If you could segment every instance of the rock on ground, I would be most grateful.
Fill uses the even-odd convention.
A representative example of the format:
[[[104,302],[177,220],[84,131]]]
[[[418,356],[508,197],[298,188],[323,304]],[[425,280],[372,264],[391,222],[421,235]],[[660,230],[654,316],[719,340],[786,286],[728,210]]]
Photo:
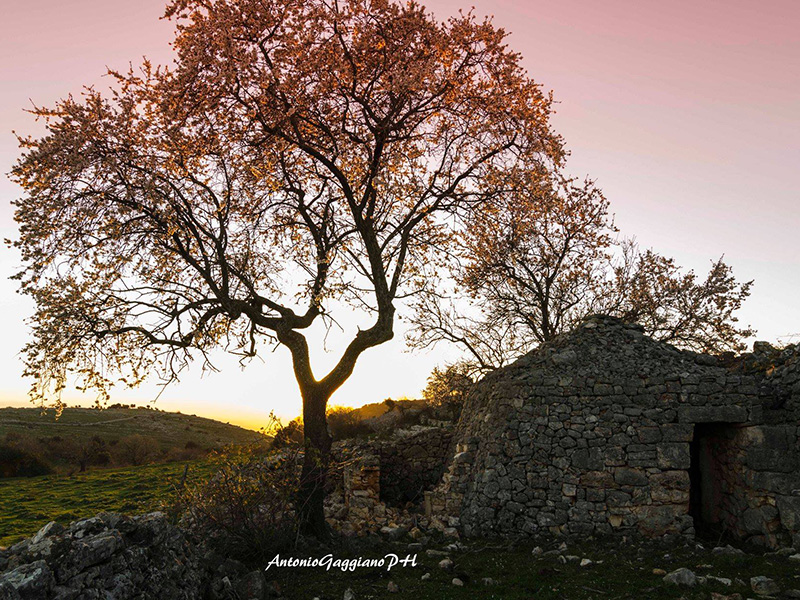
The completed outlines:
[[[774,580],[764,576],[757,576],[750,579],[751,590],[758,595],[772,595],[780,592],[780,588]]]
[[[686,568],[680,568],[671,572],[664,576],[663,581],[670,584],[691,587],[697,584],[697,578],[693,572]]]
[[[70,600],[77,599],[131,600],[168,598],[172,600],[221,600],[229,598],[262,599],[271,593],[261,570],[251,571],[235,560],[220,558],[188,538],[184,531],[170,524],[165,514],[157,512],[134,517],[106,513],[74,522],[67,528],[51,522],[31,538],[0,551],[0,600]]]

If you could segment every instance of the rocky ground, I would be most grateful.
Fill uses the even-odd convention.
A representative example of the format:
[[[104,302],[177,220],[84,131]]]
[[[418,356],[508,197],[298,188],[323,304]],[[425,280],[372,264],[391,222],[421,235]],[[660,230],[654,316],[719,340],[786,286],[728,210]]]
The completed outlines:
[[[0,551],[0,600],[146,599],[261,600],[274,598],[313,600],[355,600],[371,598],[458,599],[474,598],[599,600],[603,598],[713,600],[800,598],[800,553],[791,548],[775,552],[747,552],[727,545],[695,544],[678,538],[656,543],[624,539],[590,540],[541,540],[519,544],[481,540],[462,541],[445,529],[393,524],[383,526],[379,534],[337,539],[329,545],[300,547],[290,556],[318,558],[331,553],[336,559],[381,557],[395,553],[399,558],[416,557],[411,563],[391,569],[366,568],[343,572],[340,568],[272,568],[266,572],[261,564],[244,564],[208,550],[203,543],[170,524],[161,512],[136,517],[108,514],[78,521],[65,528],[52,523],[27,540]]]
[[[164,514],[156,512],[136,517],[128,517],[117,514],[104,514],[74,522],[65,528],[53,522],[45,526],[34,536],[0,551],[0,600],[110,600],[136,599],[206,600],[267,598],[267,584],[261,569],[249,570],[240,563],[229,561],[209,551],[179,528],[172,526]]]
[[[774,553],[749,553],[730,546],[709,546],[680,542],[672,544],[618,540],[598,541],[542,541],[540,545],[494,545],[490,542],[456,542],[427,545],[416,542],[394,542],[392,551],[402,556],[410,552],[417,554],[417,566],[396,569],[388,573],[377,570],[349,573],[322,573],[306,570],[285,574],[280,584],[290,599],[351,600],[371,598],[457,599],[492,598],[508,600],[555,599],[577,600],[626,599],[742,600],[746,599],[800,598],[800,555],[791,548]]]

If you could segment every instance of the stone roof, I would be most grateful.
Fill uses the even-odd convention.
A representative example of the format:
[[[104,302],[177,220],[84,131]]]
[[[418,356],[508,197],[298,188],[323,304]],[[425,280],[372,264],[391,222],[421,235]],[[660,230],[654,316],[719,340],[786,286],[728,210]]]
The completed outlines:
[[[773,545],[780,539],[800,541],[800,505],[792,495],[799,486],[800,454],[797,450],[800,369],[795,351],[779,353],[782,361],[768,368],[741,368],[742,362],[685,351],[645,336],[641,327],[597,314],[584,320],[577,328],[483,378],[467,398],[454,439],[455,450],[441,485],[428,501],[431,508],[459,517],[467,535],[522,535],[542,532],[584,534],[637,530],[648,535],[675,533],[694,535],[694,524],[690,509],[690,443],[702,436],[727,458],[714,485],[725,500],[714,517],[739,534]],[[749,511],[744,522],[737,515]]]

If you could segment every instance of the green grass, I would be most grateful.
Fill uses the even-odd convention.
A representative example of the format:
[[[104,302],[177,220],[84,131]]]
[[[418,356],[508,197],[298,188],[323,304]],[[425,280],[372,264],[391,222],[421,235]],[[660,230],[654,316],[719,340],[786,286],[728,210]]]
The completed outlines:
[[[754,596],[748,585],[751,577],[761,575],[775,579],[783,590],[800,589],[800,570],[797,563],[776,555],[721,556],[684,547],[649,546],[640,548],[633,545],[592,542],[571,545],[564,554],[591,559],[595,564],[581,569],[577,561],[562,564],[555,556],[532,556],[530,545],[511,546],[485,540],[468,542],[467,551],[452,553],[456,568],[450,574],[437,567],[441,557],[428,557],[424,551],[417,552],[417,566],[395,567],[389,574],[383,569],[359,569],[353,572],[316,568],[272,569],[266,574],[279,584],[283,594],[292,600],[304,600],[315,597],[325,600],[340,600],[347,588],[352,588],[359,600],[393,597],[420,600],[464,600],[478,598],[505,600],[601,600],[605,599],[656,600],[708,600],[712,592],[728,595],[739,593],[745,598]],[[159,509],[189,463],[189,482],[204,480],[218,467],[211,459],[186,463],[174,463],[106,470],[96,470],[73,476],[49,476],[0,480],[0,545],[8,545],[33,534],[43,525],[52,520],[65,524],[103,511],[136,514]],[[663,583],[662,576],[653,574],[654,567],[670,571],[685,566],[699,575],[712,575],[741,581],[729,586],[714,581],[692,588],[679,588]],[[372,550],[331,550],[336,558],[378,557],[392,551],[402,557],[409,553],[406,544],[374,546]],[[322,557],[328,550],[283,555],[302,557],[310,556]],[[401,591],[397,594],[388,594],[388,581],[395,581]],[[465,581],[465,587],[456,587],[451,582],[455,576]],[[497,583],[487,587],[480,581],[488,576]],[[357,547],[364,544],[346,542],[340,545]],[[420,581],[424,573],[432,574],[428,581]]]
[[[11,544],[33,534],[42,526],[52,520],[66,525],[73,520],[93,516],[101,511],[135,514],[159,509],[163,500],[169,497],[174,484],[180,480],[186,464],[189,464],[188,481],[206,477],[215,469],[209,461],[202,461],[181,462],[114,469],[94,470],[73,476],[55,475],[27,478],[0,479],[0,546]]]
[[[633,548],[588,543],[568,549],[568,553],[604,562],[583,568],[576,562],[560,563],[556,557],[534,557],[529,546],[513,548],[483,548],[451,555],[457,566],[451,574],[438,568],[441,557],[429,557],[420,551],[416,567],[394,568],[390,573],[377,569],[361,569],[351,572],[307,568],[280,569],[276,576],[281,588],[291,600],[318,597],[322,600],[341,599],[346,588],[352,588],[358,600],[393,597],[420,600],[464,600],[477,598],[512,600],[600,600],[604,599],[659,600],[673,599],[708,600],[712,592],[728,595],[738,592],[745,598],[754,596],[749,586],[750,577],[762,575],[774,578],[783,590],[800,588],[797,564],[779,556],[714,556],[709,551],[696,553],[684,549],[670,550],[651,548],[640,554]],[[691,568],[697,575],[713,575],[743,582],[729,586],[714,581],[692,588],[680,588],[664,583],[661,576],[652,574],[655,567],[669,572],[681,567]],[[399,586],[399,594],[389,594],[386,587],[391,580]],[[451,582],[455,576],[467,581],[464,587],[456,587]],[[497,583],[489,588],[480,582],[487,576]],[[408,550],[387,549],[403,557]],[[431,573],[431,578],[425,582],[420,579],[424,573]],[[382,552],[375,551],[362,556],[383,556]]]
[[[59,436],[65,439],[96,435],[110,442],[135,433],[155,438],[163,448],[182,447],[190,440],[205,449],[219,448],[227,444],[241,444],[254,443],[263,437],[257,432],[214,420],[185,414],[142,409],[116,408],[110,409],[66,408],[57,420],[53,409],[49,409],[44,413],[38,408],[0,408],[0,441],[9,433],[14,433],[31,436],[35,438]]]

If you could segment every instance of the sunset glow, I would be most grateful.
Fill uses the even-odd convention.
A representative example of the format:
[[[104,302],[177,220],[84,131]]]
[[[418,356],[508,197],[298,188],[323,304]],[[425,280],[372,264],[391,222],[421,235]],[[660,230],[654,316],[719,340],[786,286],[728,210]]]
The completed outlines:
[[[589,175],[605,193],[622,234],[636,237],[641,245],[676,258],[677,263],[703,274],[723,254],[741,281],[755,280],[753,294],[740,313],[741,322],[758,330],[757,338],[777,342],[800,341],[800,315],[796,307],[800,289],[800,203],[793,176],[800,161],[800,43],[796,31],[800,9],[790,1],[678,2],[659,4],[617,0],[601,3],[579,0],[558,3],[501,0],[475,3],[476,15],[493,14],[495,24],[509,31],[508,44],[521,54],[529,74],[556,98],[554,126],[571,152],[567,172],[579,177]],[[23,109],[49,105],[68,94],[80,94],[82,84],[106,87],[105,66],[122,70],[145,55],[156,64],[171,62],[172,23],[160,19],[164,3],[154,0],[136,2],[87,0],[75,3],[35,0],[6,8],[0,28],[3,84],[0,93],[0,159],[5,174],[20,154],[12,130],[22,135],[40,136],[43,130]],[[258,429],[272,410],[285,419],[299,414],[301,403],[287,350],[263,351],[242,369],[236,356],[214,354],[215,373],[188,369],[180,381],[162,391],[155,381],[113,394],[112,401],[154,405],[163,410],[178,410]],[[400,319],[394,339],[363,354],[351,379],[332,397],[332,404],[352,406],[405,396],[417,398],[432,367],[458,358],[458,350],[442,347],[430,352],[406,352]],[[15,293],[17,282],[6,279],[19,267],[17,254],[5,247],[0,258],[0,293],[4,324],[1,361],[0,405],[25,406],[28,382],[22,380],[19,351],[29,338],[22,320],[33,312],[31,302]],[[329,369],[359,325],[342,308],[336,317],[346,331],[316,327],[310,339],[315,374]],[[21,190],[5,178],[0,181],[0,227],[4,239],[18,236],[9,203]],[[465,6],[451,0],[431,0],[425,5],[442,20]],[[64,396],[66,404],[90,404],[93,397],[69,389]]]

